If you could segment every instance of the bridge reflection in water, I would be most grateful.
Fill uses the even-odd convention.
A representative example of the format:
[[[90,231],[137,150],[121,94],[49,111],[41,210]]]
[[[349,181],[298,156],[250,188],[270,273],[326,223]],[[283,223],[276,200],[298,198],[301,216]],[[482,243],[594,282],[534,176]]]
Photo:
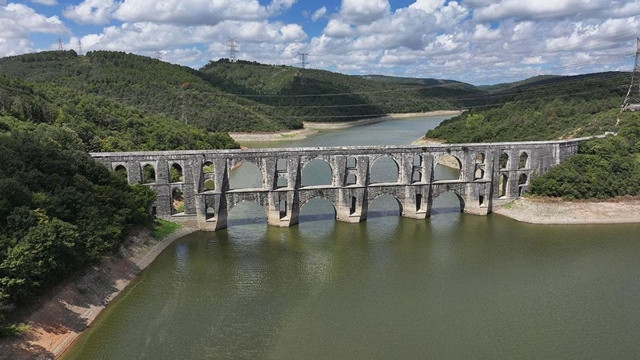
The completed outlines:
[[[324,198],[334,206],[337,221],[358,222],[366,220],[369,203],[381,195],[392,195],[400,206],[402,217],[424,219],[430,215],[433,199],[446,192],[451,192],[458,196],[463,212],[486,216],[493,206],[517,198],[526,190],[532,176],[541,175],[568,157],[576,153],[579,143],[587,138],[562,141],[459,144],[446,144],[426,146],[338,147],[220,150],[200,150],[108,153],[95,153],[89,154],[112,170],[122,172],[130,183],[144,183],[158,194],[152,210],[159,217],[179,217],[193,221],[201,230],[217,230],[227,227],[227,215],[232,208],[243,201],[255,202],[264,208],[270,225],[288,227],[298,223],[300,208],[314,198]],[[256,187],[235,189],[230,186],[230,172],[234,167],[248,163],[255,164],[262,176]],[[458,179],[437,180],[434,176],[435,165],[448,158],[451,166],[460,167]],[[398,172],[389,177],[378,177],[372,170],[378,163],[395,164]],[[315,181],[306,171],[313,166],[327,168],[331,178],[324,183]]]

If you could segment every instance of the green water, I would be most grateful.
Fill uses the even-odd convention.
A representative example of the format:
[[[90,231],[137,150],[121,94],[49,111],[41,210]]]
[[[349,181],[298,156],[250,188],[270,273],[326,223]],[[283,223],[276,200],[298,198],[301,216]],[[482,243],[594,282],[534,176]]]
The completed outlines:
[[[259,206],[243,202],[231,212],[228,229],[214,233],[196,233],[175,241],[109,306],[64,359],[637,359],[640,351],[640,225],[567,226],[541,226],[522,224],[494,214],[486,217],[461,214],[454,195],[438,198],[430,220],[405,219],[398,216],[398,206],[392,198],[380,197],[371,204],[369,220],[358,225],[334,222],[332,205],[318,198],[303,207],[300,226],[285,229],[266,227],[266,216]],[[295,146],[386,143],[407,144],[443,118],[389,122],[336,132],[321,133],[318,137],[299,142]]]

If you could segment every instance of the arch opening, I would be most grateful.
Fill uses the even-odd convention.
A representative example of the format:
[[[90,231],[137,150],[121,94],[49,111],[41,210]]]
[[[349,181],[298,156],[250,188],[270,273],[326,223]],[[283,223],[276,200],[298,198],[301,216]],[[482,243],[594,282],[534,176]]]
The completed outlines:
[[[123,179],[128,182],[128,175],[126,167],[123,165],[119,165],[115,167],[114,172],[116,175],[122,179]]]
[[[484,170],[480,168],[476,168],[476,170],[474,174],[474,180],[479,180],[484,178],[484,174],[485,174]]]
[[[185,207],[184,196],[183,191],[179,188],[175,188],[172,190],[171,201],[172,211],[172,215],[180,214],[185,212]]]
[[[370,184],[383,183],[397,183],[399,180],[399,165],[392,157],[384,156],[379,158],[374,161],[371,167],[370,174]]]
[[[465,205],[464,199],[457,193],[453,191],[447,191],[433,198],[431,210],[432,214],[453,213],[459,213],[464,211]]]
[[[499,159],[499,169],[507,169],[509,166],[509,155],[506,153],[502,153]]]
[[[300,223],[304,222],[326,220],[334,220],[336,217],[336,211],[335,206],[332,202],[325,198],[321,196],[317,196],[310,199],[303,204],[300,209],[299,218]]]
[[[448,180],[460,180],[462,175],[461,168],[462,170],[462,164],[460,160],[456,157],[450,154],[446,154],[440,158],[436,165],[435,169],[434,178],[435,181]]]
[[[173,163],[170,168],[170,183],[180,183],[184,181],[183,173],[183,169],[182,168],[179,164],[175,163]]]
[[[518,168],[521,169],[529,168],[529,157],[527,153],[526,152],[522,152],[520,155],[519,160],[519,164]]]
[[[414,155],[412,162],[412,169],[411,182],[413,183],[417,183],[422,182],[422,167],[423,157],[420,155]]]
[[[263,188],[263,179],[261,169],[255,164],[248,161],[242,161],[241,165],[231,171],[229,179],[229,187],[231,190]]]
[[[305,164],[302,170],[301,186],[307,186],[332,185],[332,171],[331,167],[327,161],[320,159],[315,159]]]
[[[349,173],[347,176],[345,184],[346,186],[355,185],[357,184],[357,175],[352,173]]]
[[[347,160],[346,165],[347,169],[349,169],[353,170],[357,168],[357,158],[353,157],[349,157]]]
[[[368,206],[367,217],[371,218],[393,216],[400,216],[403,211],[402,203],[394,196],[390,194],[381,194],[370,201]]]
[[[284,174],[280,174],[277,179],[276,186],[277,189],[283,188],[287,188],[288,186],[288,181],[285,176]]]
[[[244,200],[235,204],[231,204],[227,211],[227,223],[228,227],[246,225],[267,224],[267,216],[266,209],[261,205],[253,201],[248,200]]]
[[[484,153],[480,152],[481,153],[477,153],[475,159],[476,164],[482,164],[486,161],[485,160],[486,157]]]
[[[508,194],[508,177],[506,174],[502,174],[499,179],[499,189],[498,196],[501,197],[506,197]]]
[[[518,183],[518,196],[521,196],[524,191],[525,191],[527,184],[528,178],[526,174],[522,174],[519,176]]]
[[[145,164],[142,170],[142,183],[145,184],[149,184],[156,183],[156,174],[154,166],[150,164]]]
[[[215,181],[214,179],[215,175],[215,171],[213,163],[207,160],[202,166],[202,175],[203,183],[202,187],[204,191],[208,191],[215,190]]]
[[[285,219],[288,215],[288,204],[287,200],[286,195],[281,195],[280,197],[278,207],[279,205],[279,218],[281,219]]]

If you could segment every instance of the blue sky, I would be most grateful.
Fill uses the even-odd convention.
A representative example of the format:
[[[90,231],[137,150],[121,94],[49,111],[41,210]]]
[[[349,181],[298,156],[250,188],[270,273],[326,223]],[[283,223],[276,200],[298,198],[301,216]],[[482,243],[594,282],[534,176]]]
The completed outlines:
[[[615,70],[632,70],[636,38],[640,33],[640,0],[346,0],[313,1],[305,0],[32,0],[16,1],[0,0],[0,57],[57,48],[60,37],[65,49],[82,47],[84,52],[98,49],[124,51],[160,58],[167,61],[197,68],[212,60],[230,56],[226,45],[228,37],[237,39],[239,58],[263,63],[297,65],[300,53],[308,53],[310,67],[352,74],[380,74],[400,76],[447,78],[478,84],[489,84],[518,80],[541,74],[571,74]]]

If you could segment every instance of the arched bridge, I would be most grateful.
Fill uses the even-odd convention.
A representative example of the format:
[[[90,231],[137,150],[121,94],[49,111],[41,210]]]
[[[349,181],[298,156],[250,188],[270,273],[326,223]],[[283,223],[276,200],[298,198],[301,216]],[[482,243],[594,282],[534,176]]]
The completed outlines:
[[[421,219],[429,216],[433,199],[445,192],[455,192],[464,212],[481,215],[491,213],[492,206],[519,197],[526,189],[533,174],[541,175],[577,151],[578,143],[586,138],[563,141],[457,144],[420,146],[330,147],[225,150],[203,150],[103,153],[89,154],[112,170],[125,172],[129,183],[145,183],[158,194],[152,210],[161,217],[179,216],[193,219],[202,230],[215,230],[227,227],[227,214],[232,207],[243,201],[256,202],[265,208],[269,224],[284,227],[297,224],[300,208],[311,199],[321,197],[330,201],[335,208],[337,221],[358,222],[366,220],[368,204],[377,197],[384,194],[393,195],[400,205],[402,216]],[[255,164],[263,175],[260,188],[244,189],[229,189],[230,171],[239,164],[247,162]],[[331,182],[325,185],[304,186],[301,180],[306,166],[313,161],[325,161],[331,171]],[[379,183],[372,181],[371,165],[383,158],[391,159],[397,166],[397,176],[395,181]],[[446,157],[461,169],[459,179],[434,180],[434,167]],[[176,208],[175,201],[179,196],[184,207]]]

